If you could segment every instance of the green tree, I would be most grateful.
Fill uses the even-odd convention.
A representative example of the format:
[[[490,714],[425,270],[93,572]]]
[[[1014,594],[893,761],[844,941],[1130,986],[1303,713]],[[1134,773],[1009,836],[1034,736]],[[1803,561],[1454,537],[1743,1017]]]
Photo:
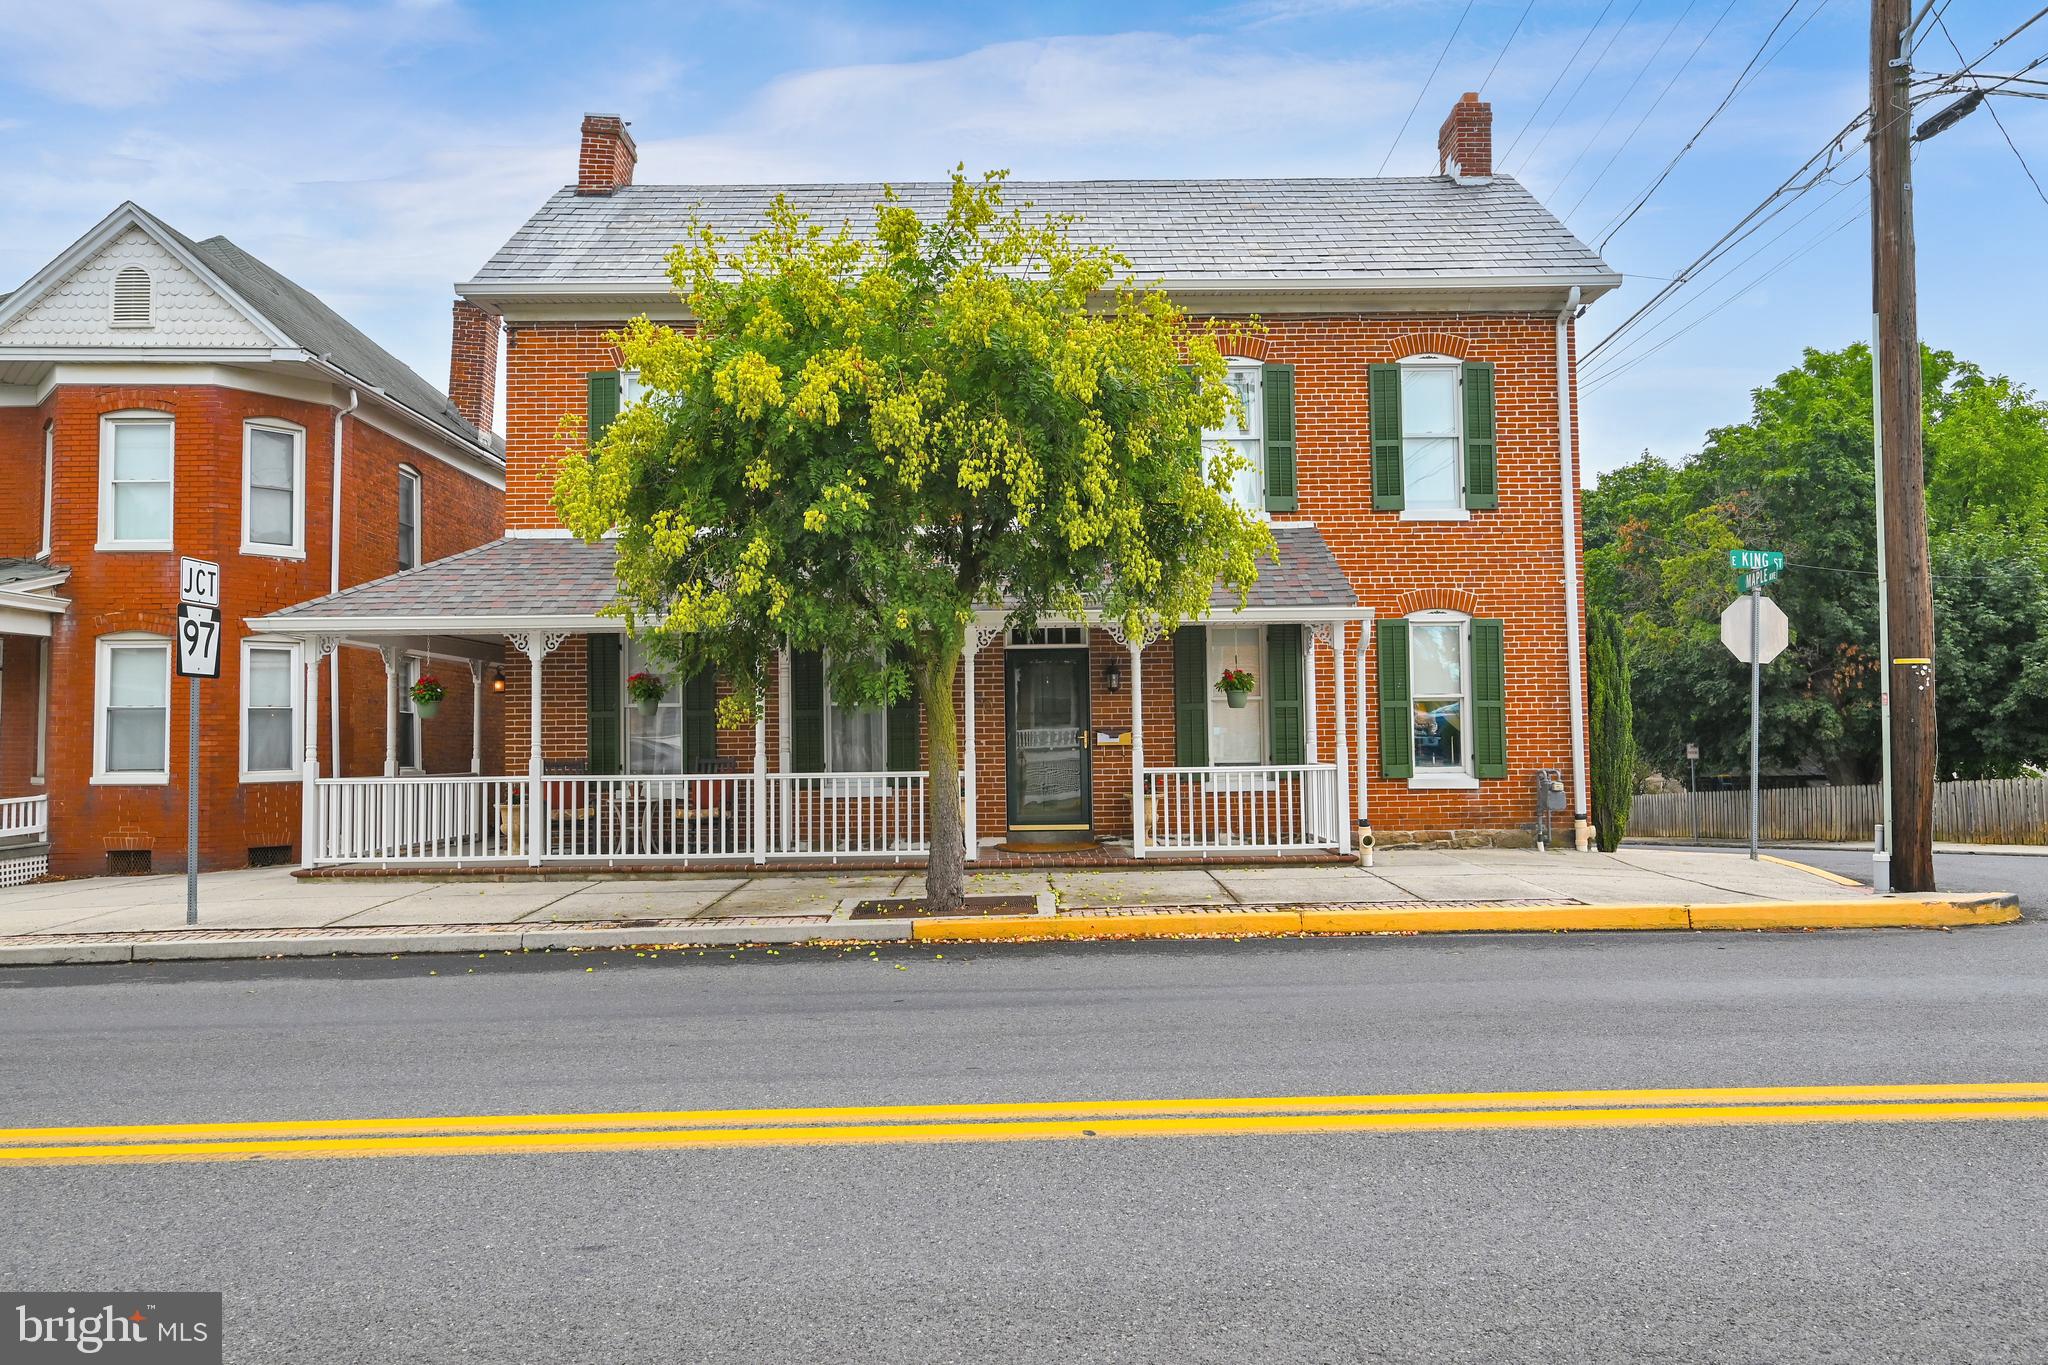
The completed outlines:
[[[1612,611],[1595,608],[1589,616],[1590,762],[1592,812],[1599,849],[1610,853],[1620,846],[1625,834],[1636,784],[1636,760],[1627,646],[1620,618]]]
[[[1221,424],[1230,403],[1217,327],[1196,326],[1159,291],[1139,286],[1119,254],[1072,241],[1067,220],[1032,221],[1003,206],[1001,172],[973,182],[956,172],[945,214],[927,222],[890,194],[877,207],[871,236],[817,225],[779,196],[755,238],[733,250],[701,226],[669,255],[669,275],[697,325],[687,332],[636,320],[616,340],[648,395],[614,422],[588,458],[565,458],[555,494],[567,525],[587,540],[617,531],[621,616],[682,671],[712,666],[733,688],[720,702],[721,724],[742,725],[756,712],[779,649],[823,652],[833,693],[844,702],[891,706],[914,696],[923,713],[929,754],[929,900],[956,907],[965,891],[956,696],[966,633],[977,609],[1002,608],[1015,626],[1092,607],[1135,635],[1205,614],[1219,581],[1244,599],[1271,534],[1228,496],[1237,456],[1203,457],[1200,432]]]

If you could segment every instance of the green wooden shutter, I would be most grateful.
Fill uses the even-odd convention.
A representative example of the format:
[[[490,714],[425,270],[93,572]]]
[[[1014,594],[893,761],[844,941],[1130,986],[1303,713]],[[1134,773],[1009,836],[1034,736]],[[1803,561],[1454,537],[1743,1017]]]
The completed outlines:
[[[1174,636],[1174,660],[1176,739],[1176,765],[1183,767],[1207,767],[1209,759],[1208,738],[1208,694],[1209,686],[1206,629],[1198,624],[1179,627]]]
[[[1298,507],[1296,461],[1295,378],[1293,365],[1267,364],[1263,366],[1264,444],[1266,507],[1268,511],[1296,511]]]
[[[1482,362],[1468,362],[1463,365],[1465,507],[1476,510],[1494,509],[1498,507],[1495,376],[1494,365]]]
[[[1473,619],[1470,624],[1472,677],[1471,692],[1473,709],[1470,740],[1476,777],[1500,779],[1508,776],[1505,736],[1503,621],[1496,619]]]
[[[1266,633],[1267,677],[1264,681],[1268,709],[1271,761],[1276,764],[1300,764],[1305,762],[1302,628],[1294,624],[1268,626]]]
[[[586,635],[587,727],[587,772],[592,775],[608,775],[621,773],[621,711],[621,637],[611,634]]]
[[[908,772],[920,770],[920,707],[914,691],[889,708],[887,714],[887,770]]]
[[[791,673],[791,770],[798,772],[822,772],[825,768],[824,735],[825,688],[821,655],[813,651],[791,653],[789,657]]]
[[[591,372],[587,377],[587,420],[588,444],[594,448],[617,416],[620,408],[620,377],[617,371]]]
[[[1381,619],[1376,623],[1380,773],[1386,778],[1408,778],[1413,776],[1413,740],[1414,726],[1410,677],[1409,624],[1404,618]]]
[[[1380,510],[1402,510],[1405,506],[1405,483],[1403,463],[1400,366],[1393,364],[1376,364],[1369,367],[1369,413],[1372,454],[1373,507]]]
[[[706,665],[684,683],[682,727],[682,755],[685,772],[703,772],[717,756],[717,726],[716,722],[717,676],[713,668]]]

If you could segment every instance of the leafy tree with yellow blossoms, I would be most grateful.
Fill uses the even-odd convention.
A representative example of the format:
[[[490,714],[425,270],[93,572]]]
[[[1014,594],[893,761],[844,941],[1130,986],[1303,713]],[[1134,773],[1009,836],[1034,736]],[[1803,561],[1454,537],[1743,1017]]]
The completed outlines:
[[[686,674],[709,665],[732,685],[718,706],[722,726],[751,724],[782,649],[823,652],[833,695],[844,704],[892,705],[914,695],[925,719],[930,779],[928,898],[935,909],[957,907],[965,891],[957,688],[976,609],[1002,609],[1012,627],[1093,611],[1136,635],[1206,614],[1219,582],[1243,600],[1272,541],[1263,524],[1228,497],[1237,456],[1201,447],[1201,431],[1221,426],[1231,403],[1219,341],[1234,325],[1194,322],[1110,248],[1076,242],[1068,219],[1034,220],[1004,205],[1002,172],[973,181],[955,172],[945,213],[927,222],[890,192],[877,207],[871,233],[817,225],[779,196],[754,239],[734,249],[700,224],[668,255],[668,273],[696,325],[676,329],[637,319],[614,339],[644,391],[589,450],[563,459],[555,495],[566,524],[586,540],[617,533],[619,604],[632,632]]]

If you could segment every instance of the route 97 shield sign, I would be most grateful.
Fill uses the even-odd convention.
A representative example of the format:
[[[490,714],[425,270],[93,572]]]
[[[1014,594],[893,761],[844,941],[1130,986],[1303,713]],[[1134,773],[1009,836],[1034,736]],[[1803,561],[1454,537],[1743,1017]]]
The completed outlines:
[[[176,671],[179,677],[215,679],[219,678],[221,647],[220,611],[218,607],[182,603],[178,609]]]

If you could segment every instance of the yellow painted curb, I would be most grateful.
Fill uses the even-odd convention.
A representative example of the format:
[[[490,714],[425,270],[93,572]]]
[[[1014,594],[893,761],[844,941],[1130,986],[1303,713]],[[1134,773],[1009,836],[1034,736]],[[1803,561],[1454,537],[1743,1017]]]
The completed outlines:
[[[1063,939],[1265,935],[1294,933],[1357,934],[1602,931],[1824,929],[1903,927],[1935,928],[2010,923],[2021,918],[2017,897],[2009,893],[1933,894],[1921,896],[1868,897],[1826,901],[1780,901],[1725,905],[1651,904],[1596,906],[1445,906],[1273,907],[1207,912],[1167,911],[1151,914],[1091,914],[913,921],[914,942],[979,942]]]
[[[1930,894],[1917,896],[1871,897],[1850,900],[1803,902],[1765,902],[1691,907],[1692,927],[1699,930],[1818,929],[1898,927],[1954,927],[2015,922],[2021,917],[2017,897],[2006,893],[1972,894]]]
[[[1852,878],[1808,863],[1769,854],[1758,853],[1759,860],[1804,872],[1840,886],[1864,888],[1867,884]]]
[[[1684,905],[1621,906],[1512,907],[1506,906],[1410,907],[1396,906],[1302,911],[1300,928],[1309,933],[1428,933],[1617,930],[1683,930],[1690,926]]]

